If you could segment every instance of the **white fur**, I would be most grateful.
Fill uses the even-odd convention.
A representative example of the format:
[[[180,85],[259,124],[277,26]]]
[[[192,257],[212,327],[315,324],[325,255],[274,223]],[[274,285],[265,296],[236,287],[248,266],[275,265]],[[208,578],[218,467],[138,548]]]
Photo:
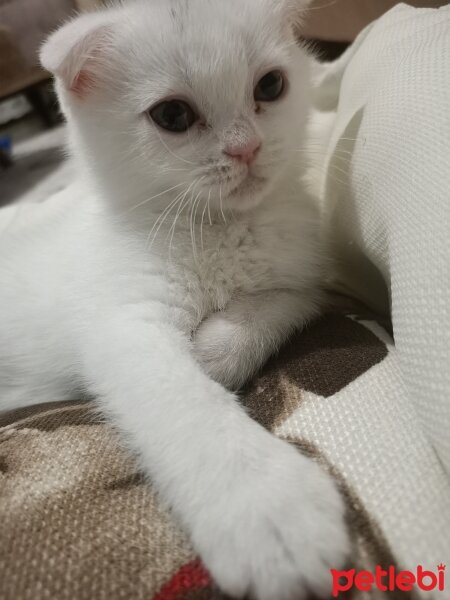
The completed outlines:
[[[308,109],[308,58],[295,44],[282,11],[275,11],[271,0],[145,0],[79,18],[55,33],[42,51],[43,64],[56,74],[59,96],[68,121],[71,148],[79,165],[79,180],[68,189],[37,208],[27,207],[18,219],[11,218],[14,208],[3,210],[0,243],[0,364],[1,406],[6,409],[32,403],[67,399],[82,389],[92,395],[115,424],[191,537],[211,573],[224,590],[238,597],[248,593],[260,600],[298,599],[310,591],[326,595],[330,590],[329,567],[340,567],[348,551],[342,502],[331,480],[319,467],[251,421],[229,390],[240,387],[296,328],[318,312],[321,274],[316,208],[300,183],[297,151],[303,140]],[[166,95],[181,95],[196,105],[205,123],[177,136],[157,129],[144,112]],[[251,91],[259,78],[272,68],[283,68],[290,82],[286,96],[256,113]],[[251,172],[222,152],[226,144],[244,143],[249,136],[257,136],[263,144]]]

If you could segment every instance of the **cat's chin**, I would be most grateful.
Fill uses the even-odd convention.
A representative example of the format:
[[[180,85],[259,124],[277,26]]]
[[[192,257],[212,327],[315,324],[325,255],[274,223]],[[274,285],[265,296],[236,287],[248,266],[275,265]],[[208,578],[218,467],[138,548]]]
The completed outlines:
[[[259,205],[267,194],[269,187],[269,182],[267,178],[255,175],[251,175],[236,187],[230,191],[224,199],[226,205],[233,210],[240,212],[244,212],[252,209]]]

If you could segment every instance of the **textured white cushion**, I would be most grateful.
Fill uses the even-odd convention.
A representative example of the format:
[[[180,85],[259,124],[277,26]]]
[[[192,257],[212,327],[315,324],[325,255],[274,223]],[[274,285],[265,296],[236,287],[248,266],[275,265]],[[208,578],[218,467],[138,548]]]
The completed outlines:
[[[322,183],[323,201],[339,268],[335,282],[337,287],[359,297],[376,309],[392,312],[395,345],[402,379],[409,401],[405,409],[415,415],[444,469],[450,474],[450,6],[439,9],[415,9],[401,4],[364,30],[350,49],[336,63],[324,67],[316,95],[316,105],[336,112],[327,152],[327,164]],[[392,403],[396,402],[397,391],[392,388]]]

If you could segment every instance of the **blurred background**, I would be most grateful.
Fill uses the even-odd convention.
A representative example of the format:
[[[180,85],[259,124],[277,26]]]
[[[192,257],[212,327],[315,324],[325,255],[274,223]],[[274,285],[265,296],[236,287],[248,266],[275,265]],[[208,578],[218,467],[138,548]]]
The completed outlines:
[[[102,0],[0,0],[0,206],[19,200],[40,201],[63,186],[70,175],[71,165],[63,162],[64,129],[49,74],[38,65],[38,50],[46,36],[75,12],[91,10],[102,4]],[[305,39],[313,41],[313,48],[322,60],[331,60],[337,57],[366,25],[397,3],[393,0],[315,0],[308,11],[307,21],[301,34]],[[449,3],[440,1],[407,2],[415,6],[436,7]]]

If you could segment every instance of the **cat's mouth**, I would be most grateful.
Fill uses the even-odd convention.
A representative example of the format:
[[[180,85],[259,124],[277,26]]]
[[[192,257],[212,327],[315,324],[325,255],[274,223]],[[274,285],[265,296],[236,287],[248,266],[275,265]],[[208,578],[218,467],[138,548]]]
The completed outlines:
[[[265,185],[267,181],[267,178],[257,175],[249,173],[246,177],[228,192],[228,198],[235,199],[240,196],[245,196],[249,194],[254,194],[260,191]]]

